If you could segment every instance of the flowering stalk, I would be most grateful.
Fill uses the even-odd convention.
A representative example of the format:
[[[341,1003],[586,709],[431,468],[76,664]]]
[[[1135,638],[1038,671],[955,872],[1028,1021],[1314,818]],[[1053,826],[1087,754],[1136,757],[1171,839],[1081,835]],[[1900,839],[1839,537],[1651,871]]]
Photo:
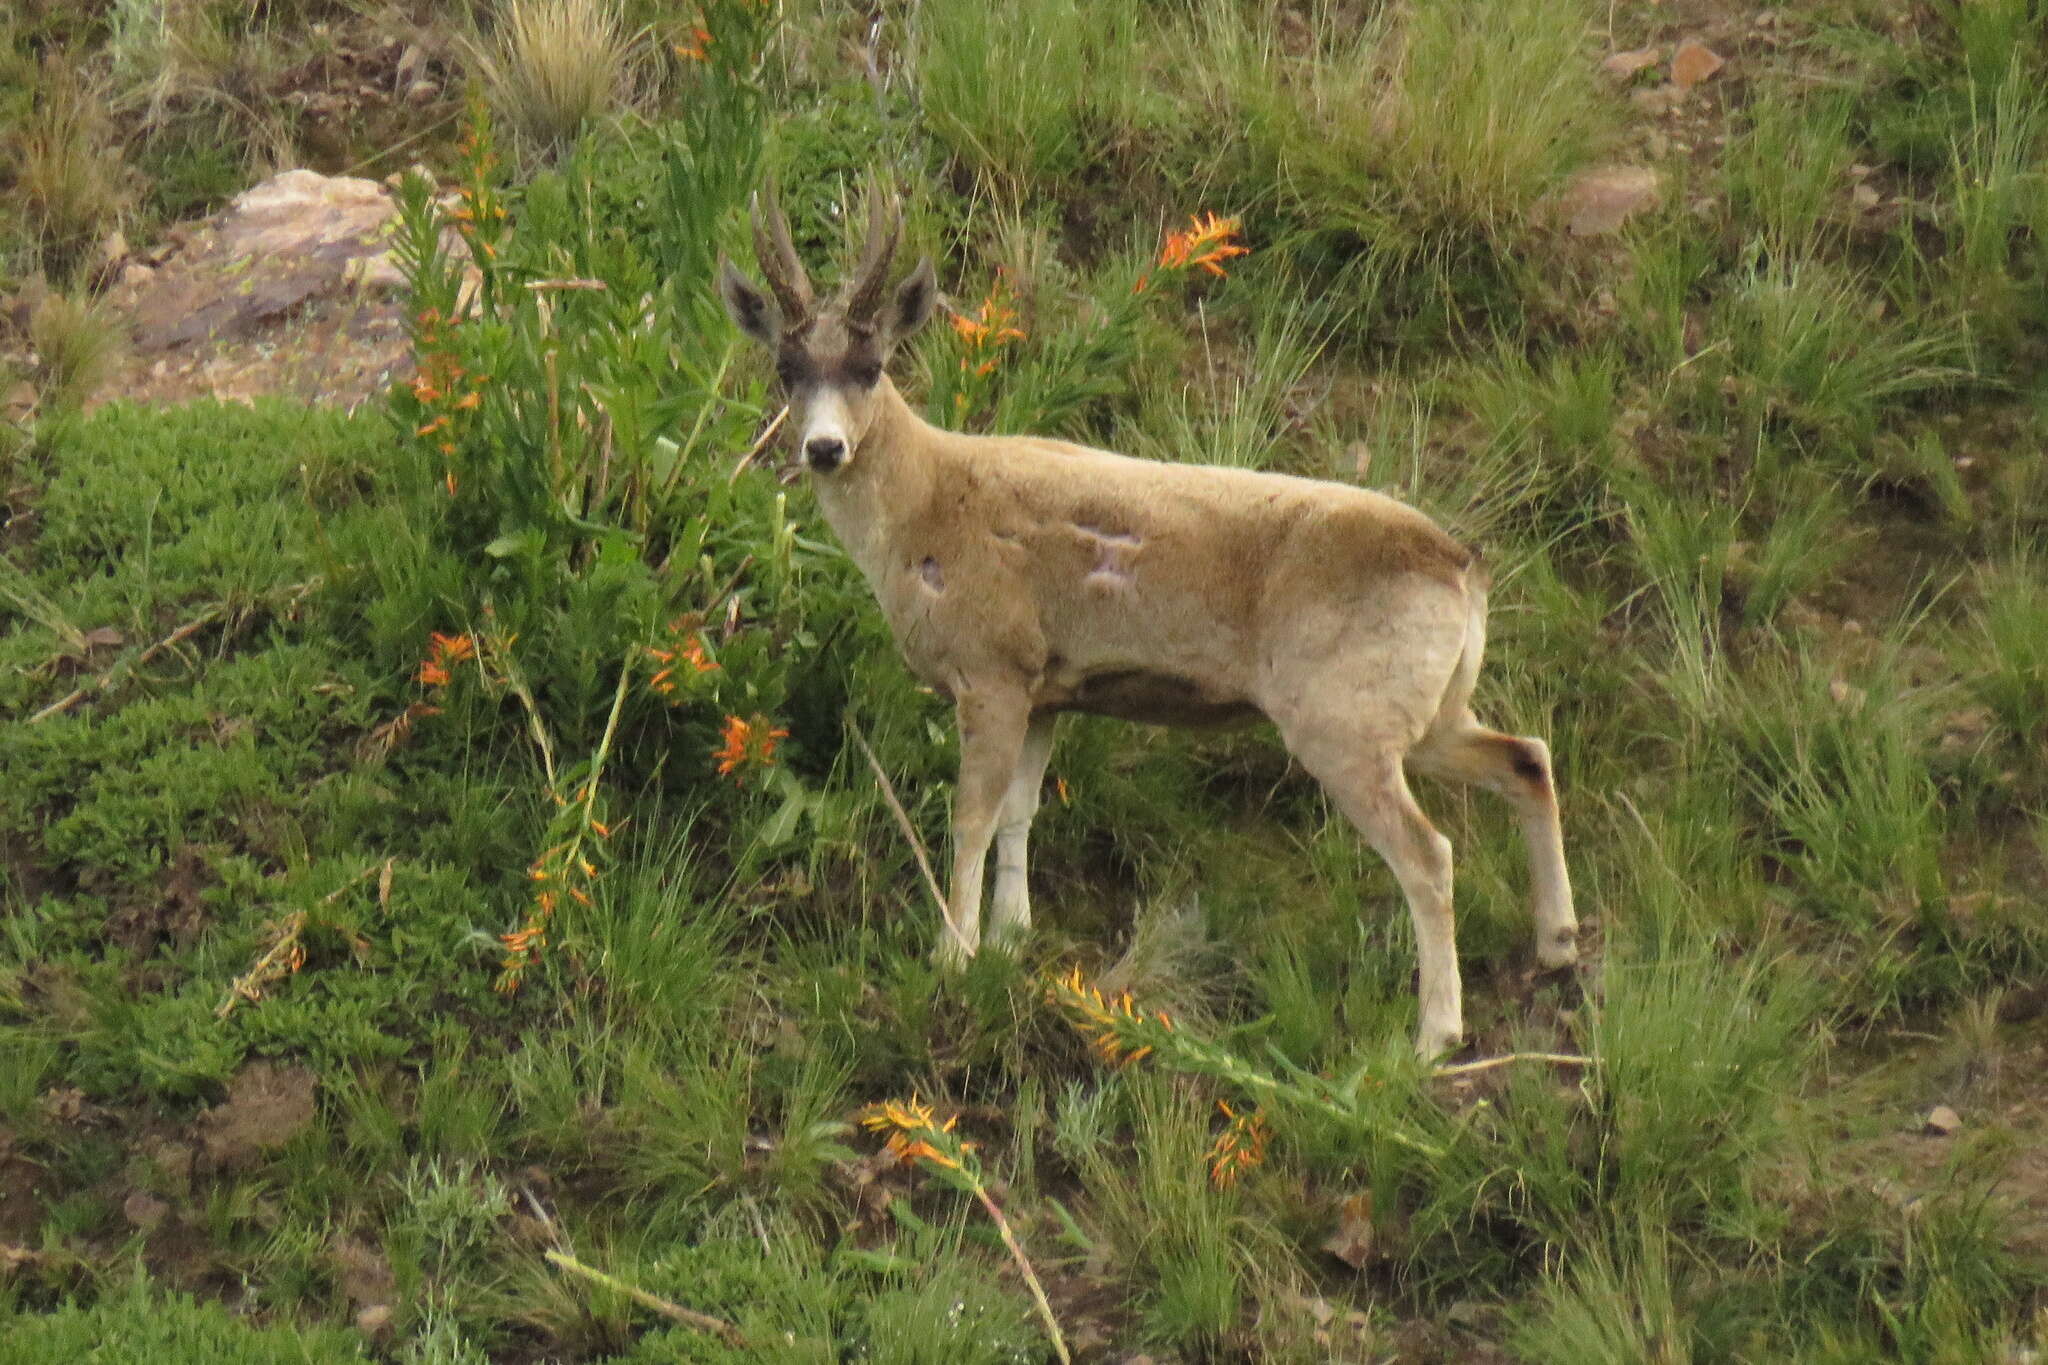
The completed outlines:
[[[1213,1143],[1209,1157],[1212,1184],[1219,1190],[1233,1185],[1243,1172],[1263,1163],[1271,1132],[1263,1116],[1254,1111],[1241,1114],[1219,1099],[1216,1106],[1231,1123]]]
[[[963,423],[984,408],[994,386],[991,381],[999,369],[1003,349],[1025,339],[1005,274],[999,266],[996,279],[974,313],[953,313],[949,321],[961,347],[952,397],[954,422]]]
[[[717,771],[720,776],[735,776],[735,782],[743,784],[745,771],[773,767],[775,750],[780,740],[789,736],[785,728],[774,728],[766,716],[756,713],[750,720],[731,714],[726,719],[722,734],[723,744],[711,754],[718,762]]]
[[[547,761],[550,795],[558,809],[548,833],[549,846],[528,867],[533,897],[521,927],[499,936],[505,951],[495,989],[504,994],[515,993],[548,944],[548,932],[556,911],[567,901],[589,908],[607,843],[619,826],[601,819],[600,780],[614,740],[633,671],[631,660],[622,667],[603,737],[588,763],[557,781],[538,708],[525,688],[516,688]]]
[[[1237,218],[1224,218],[1210,212],[1190,216],[1190,228],[1168,234],[1157,259],[1156,268],[1161,271],[1179,272],[1196,269],[1219,278],[1228,275],[1221,262],[1249,254],[1250,249],[1239,240],[1240,224]],[[1136,284],[1133,292],[1144,292],[1152,277],[1148,271]]]
[[[1047,979],[1047,998],[1068,1013],[1073,1023],[1106,1061],[1129,1063],[1152,1055],[1176,1071],[1205,1076],[1245,1093],[1318,1113],[1345,1128],[1381,1136],[1431,1158],[1441,1157],[1442,1149],[1362,1109],[1357,1100],[1360,1089],[1371,1080],[1362,1070],[1342,1085],[1313,1074],[1274,1054],[1274,1072],[1255,1067],[1218,1044],[1202,1040],[1174,1027],[1164,1013],[1143,1011],[1134,1005],[1128,992],[1108,1000],[1075,969],[1066,976]],[[1257,1149],[1263,1158],[1263,1139]]]
[[[1058,1359],[1065,1365],[1072,1359],[1043,1287],[1004,1214],[988,1192],[974,1151],[975,1145],[956,1136],[957,1116],[939,1123],[931,1108],[913,1096],[907,1101],[885,1101],[869,1107],[861,1116],[861,1123],[871,1131],[887,1134],[884,1148],[906,1166],[922,1165],[946,1184],[974,1196],[992,1219],[1004,1244],[1024,1278]]]

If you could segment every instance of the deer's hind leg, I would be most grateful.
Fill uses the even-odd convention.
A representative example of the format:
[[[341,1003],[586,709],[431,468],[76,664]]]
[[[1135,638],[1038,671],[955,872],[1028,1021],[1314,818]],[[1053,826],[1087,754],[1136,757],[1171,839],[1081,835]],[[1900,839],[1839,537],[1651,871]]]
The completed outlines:
[[[1577,961],[1577,923],[1562,843],[1561,827],[1549,750],[1540,739],[1512,736],[1483,727],[1467,709],[1437,725],[1407,757],[1411,767],[1434,777],[1483,787],[1505,797],[1517,814],[1530,863],[1538,959],[1545,967],[1562,967]]]
[[[1417,945],[1419,989],[1417,1052],[1427,1060],[1457,1048],[1462,1038],[1462,991],[1455,944],[1452,847],[1413,800],[1401,762],[1408,740],[1374,733],[1356,721],[1324,715],[1292,717],[1279,721],[1286,746],[1327,791],[1333,801],[1393,871],[1409,908]]]

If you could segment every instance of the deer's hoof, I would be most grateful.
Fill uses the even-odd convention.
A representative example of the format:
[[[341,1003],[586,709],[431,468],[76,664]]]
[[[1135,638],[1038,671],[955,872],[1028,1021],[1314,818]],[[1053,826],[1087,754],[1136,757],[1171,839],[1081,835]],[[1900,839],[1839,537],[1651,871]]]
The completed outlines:
[[[1559,969],[1572,966],[1580,960],[1575,927],[1558,931],[1551,935],[1539,937],[1537,956],[1540,965],[1547,969]]]
[[[1418,1034],[1417,1057],[1425,1063],[1433,1062],[1458,1050],[1463,1044],[1462,1028],[1428,1028]]]

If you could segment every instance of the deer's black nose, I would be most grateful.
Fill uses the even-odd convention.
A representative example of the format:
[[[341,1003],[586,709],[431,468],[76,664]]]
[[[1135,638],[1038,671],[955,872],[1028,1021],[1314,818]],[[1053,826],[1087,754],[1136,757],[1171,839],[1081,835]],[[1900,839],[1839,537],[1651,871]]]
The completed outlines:
[[[819,472],[829,472],[843,462],[846,451],[845,442],[838,436],[821,435],[810,438],[805,445],[806,459],[812,469]]]

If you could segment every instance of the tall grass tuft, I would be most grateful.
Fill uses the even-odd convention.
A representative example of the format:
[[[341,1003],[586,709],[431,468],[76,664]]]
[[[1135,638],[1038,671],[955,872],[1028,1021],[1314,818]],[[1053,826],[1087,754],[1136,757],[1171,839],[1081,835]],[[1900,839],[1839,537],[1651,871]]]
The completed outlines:
[[[1204,112],[1181,121],[1205,137],[1197,152],[1216,172],[1246,182],[1250,200],[1272,203],[1318,230],[1349,230],[1371,240],[1407,238],[1417,246],[1434,231],[1510,237],[1604,139],[1617,114],[1581,48],[1592,16],[1588,5],[1522,0],[1385,9],[1361,23],[1349,9],[1314,7],[1305,52],[1283,44],[1226,0],[1197,4],[1181,33],[1176,64],[1188,104]],[[1219,120],[1243,129],[1241,138],[1207,138]]]
[[[120,348],[115,323],[98,308],[82,300],[51,293],[31,314],[29,336],[37,358],[35,376],[42,404],[49,409],[72,408],[86,401],[109,374]]]
[[[963,164],[1013,192],[1029,185],[1054,186],[1090,166],[1116,133],[1135,120],[1134,99],[1138,6],[1092,4],[1083,0],[1016,0],[1000,5],[952,4],[925,7],[921,21],[920,75],[924,105],[932,130]]]
[[[102,96],[63,53],[52,53],[44,59],[33,104],[14,153],[15,188],[36,241],[43,269],[55,278],[67,278],[88,259],[101,238],[117,222],[127,200],[119,154],[113,148]]]
[[[1931,311],[1909,324],[1897,319],[1884,298],[1847,273],[1812,260],[1760,263],[1725,294],[1714,311],[1713,335],[1727,339],[1725,360],[1698,368],[1701,377],[1725,380],[1711,391],[1717,408],[1730,396],[1745,419],[1755,425],[1782,426],[1818,448],[1839,451],[1861,462],[1882,415],[1894,404],[1962,386],[1975,373],[1975,354],[1963,320]]]
[[[492,108],[528,148],[545,156],[560,155],[588,125],[632,102],[644,30],[629,30],[617,0],[508,0],[490,41],[474,40],[470,48]]]

